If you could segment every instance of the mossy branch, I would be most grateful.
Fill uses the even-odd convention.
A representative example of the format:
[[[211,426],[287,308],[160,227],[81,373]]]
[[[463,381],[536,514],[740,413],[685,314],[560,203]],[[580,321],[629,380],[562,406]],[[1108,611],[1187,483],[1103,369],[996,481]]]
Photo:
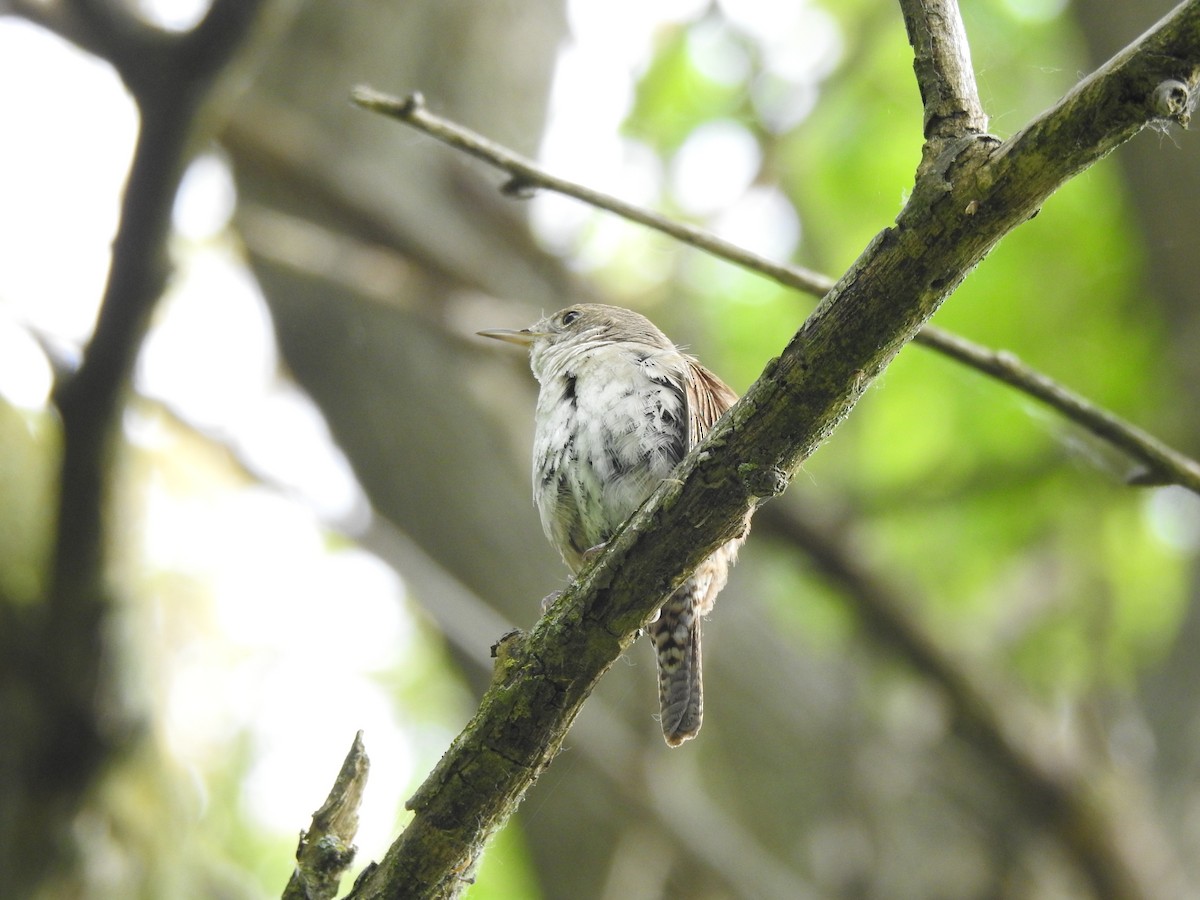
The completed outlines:
[[[1151,123],[1171,119],[1184,126],[1200,79],[1200,0],[1189,0],[1007,142],[975,132],[945,138],[931,152],[895,225],[880,233],[746,394],[584,571],[528,635],[514,634],[505,641],[495,680],[474,716],[409,804],[415,817],[378,866],[358,883],[352,897],[455,897],[469,881],[485,842],[513,813],[527,789],[554,758],[572,721],[595,685],[662,601],[705,557],[744,528],[746,519],[829,436],[869,385],[1003,235],[1033,216],[1051,192]],[[409,122],[422,108],[417,99],[402,100],[359,89],[358,103]],[[1120,886],[1143,894],[1137,873],[1118,864]],[[517,177],[519,188],[530,187],[527,171]]]

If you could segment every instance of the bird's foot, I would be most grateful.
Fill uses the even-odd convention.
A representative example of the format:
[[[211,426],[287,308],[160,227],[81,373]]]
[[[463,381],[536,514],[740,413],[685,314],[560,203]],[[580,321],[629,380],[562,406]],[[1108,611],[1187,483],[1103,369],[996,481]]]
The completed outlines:
[[[582,561],[585,565],[594,561],[607,547],[607,542],[601,542],[584,551],[582,555]]]
[[[540,605],[542,614],[545,614],[554,603],[561,597],[564,592],[563,590],[556,590],[545,596],[542,600]]]

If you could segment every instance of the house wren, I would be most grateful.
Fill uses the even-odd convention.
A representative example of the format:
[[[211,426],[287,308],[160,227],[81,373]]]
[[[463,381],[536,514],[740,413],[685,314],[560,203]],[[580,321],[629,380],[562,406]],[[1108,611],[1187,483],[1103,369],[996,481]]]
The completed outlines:
[[[529,347],[532,370],[539,383],[533,454],[533,492],[544,530],[573,573],[581,568],[589,551],[603,546],[737,398],[731,389],[691,357],[684,354],[648,319],[624,308],[597,304],[577,304],[544,318],[526,329],[481,331],[480,335]],[[703,713],[700,618],[711,610],[744,536],[719,547],[672,595],[647,629],[657,652],[662,729],[667,743],[675,747],[699,733]]]

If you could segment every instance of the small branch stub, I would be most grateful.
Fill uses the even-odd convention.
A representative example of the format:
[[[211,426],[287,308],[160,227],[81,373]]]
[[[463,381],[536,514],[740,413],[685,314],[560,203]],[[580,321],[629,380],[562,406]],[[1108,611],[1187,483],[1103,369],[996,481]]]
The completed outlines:
[[[738,466],[738,473],[747,492],[759,503],[772,498],[784,492],[790,480],[788,473],[777,467],[766,467],[758,466],[752,463],[745,463]]]
[[[353,842],[358,826],[358,813],[369,772],[369,764],[360,730],[355,738],[330,793],[322,806],[315,812],[309,830],[301,832],[296,854],[297,865],[282,896],[284,900],[332,900],[337,894],[341,877],[352,863],[356,852]]]
[[[490,655],[495,661],[492,678],[492,685],[501,683],[507,679],[513,669],[521,664],[523,660],[523,651],[526,635],[521,629],[513,629],[499,638],[490,648]]]
[[[1187,128],[1190,122],[1190,116],[1195,104],[1188,86],[1181,81],[1169,79],[1158,84],[1152,94],[1151,105],[1153,110],[1159,117],[1173,121],[1182,127]]]

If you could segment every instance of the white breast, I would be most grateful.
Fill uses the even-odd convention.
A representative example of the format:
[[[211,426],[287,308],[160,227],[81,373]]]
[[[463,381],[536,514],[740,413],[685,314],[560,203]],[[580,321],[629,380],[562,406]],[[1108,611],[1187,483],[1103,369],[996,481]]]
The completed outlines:
[[[682,382],[687,366],[678,351],[609,344],[581,348],[569,356],[542,367],[534,447],[534,496],[545,531],[572,569],[578,568],[585,550],[604,542],[671,471],[687,450],[687,411]]]

